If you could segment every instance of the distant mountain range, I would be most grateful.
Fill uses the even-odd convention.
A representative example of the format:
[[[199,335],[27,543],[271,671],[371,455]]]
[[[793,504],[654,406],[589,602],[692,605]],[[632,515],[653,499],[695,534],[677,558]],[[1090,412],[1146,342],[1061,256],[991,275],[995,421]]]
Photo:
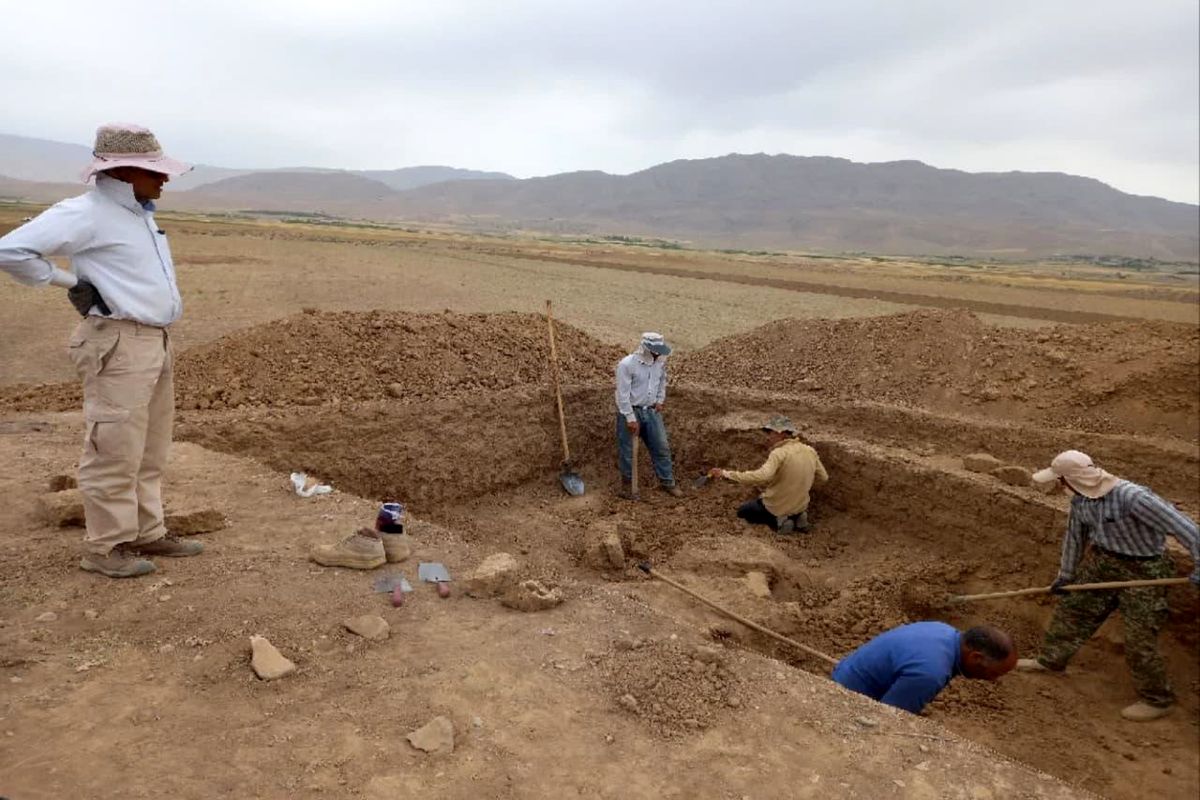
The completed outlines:
[[[357,171],[303,169],[259,171],[202,167],[170,184],[164,207],[197,210],[243,210],[315,213],[361,219],[449,223],[478,230],[522,230],[673,238],[711,247],[933,255],[960,254],[1021,258],[1065,254],[1106,255],[1200,261],[1200,206],[1123,193],[1096,180],[1059,173],[975,173],[935,168],[916,161],[863,164],[838,158],[735,154],[716,158],[674,161],[625,176],[589,171],[518,180],[506,175],[442,167]],[[86,148],[0,135],[0,177],[0,188],[0,195],[48,202],[79,191],[78,170],[91,154]]]
[[[172,180],[172,191],[188,190],[230,178],[272,172],[334,174],[348,173],[379,181],[394,190],[401,191],[443,181],[480,179],[513,180],[512,176],[498,172],[487,172],[441,166],[420,166],[386,170],[372,170],[358,171],[300,167],[274,170],[236,169],[197,164],[191,172]],[[91,160],[91,149],[84,146],[0,133],[0,175],[21,180],[43,182],[78,182],[80,172]]]

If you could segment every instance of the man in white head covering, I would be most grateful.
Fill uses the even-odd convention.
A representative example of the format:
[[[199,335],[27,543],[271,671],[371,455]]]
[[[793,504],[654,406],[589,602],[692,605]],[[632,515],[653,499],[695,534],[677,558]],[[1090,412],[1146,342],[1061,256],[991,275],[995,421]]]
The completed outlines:
[[[683,495],[674,480],[671,451],[661,413],[665,402],[667,385],[666,359],[672,350],[659,332],[648,332],[643,334],[637,350],[619,361],[616,370],[616,388],[618,461],[623,483],[623,496],[633,499],[631,484],[633,437],[639,436],[649,450],[660,487],[675,498]]]
[[[68,353],[83,382],[86,434],[77,481],[84,497],[86,530],[81,568],[113,578],[143,575],[156,570],[150,556],[191,556],[202,551],[202,544],[169,535],[164,525],[161,485],[171,439],[174,409],[172,355],[169,328],[180,316],[182,305],[167,237],[154,220],[155,203],[168,179],[191,168],[166,156],[153,133],[139,125],[107,124],[97,130],[92,163],[83,171],[84,182],[96,176],[93,190],[62,202],[0,239],[0,268],[25,285],[63,287],[83,319],[70,339]],[[70,270],[61,270],[48,260],[55,255],[69,258]]]
[[[1141,587],[1118,590],[1067,592],[1061,588],[1067,584],[1141,580],[1175,577],[1175,567],[1165,551],[1166,535],[1173,535],[1190,551],[1195,566],[1190,577],[1193,584],[1200,585],[1200,539],[1195,522],[1145,487],[1116,477],[1097,466],[1089,455],[1072,449],[1056,455],[1049,467],[1033,474],[1038,483],[1059,482],[1072,496],[1059,573],[1050,590],[1063,596],[1055,611],[1037,658],[1019,660],[1018,669],[1034,672],[1062,672],[1071,658],[1113,611],[1119,610],[1123,619],[1126,658],[1141,700],[1123,709],[1122,716],[1132,721],[1149,721],[1167,714],[1175,700],[1156,641],[1168,613],[1165,587]]]

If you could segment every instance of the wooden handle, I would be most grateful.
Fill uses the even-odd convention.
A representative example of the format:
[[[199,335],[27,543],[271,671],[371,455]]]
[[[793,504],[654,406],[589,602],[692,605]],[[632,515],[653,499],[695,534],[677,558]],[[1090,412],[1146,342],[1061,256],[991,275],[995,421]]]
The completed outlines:
[[[631,473],[631,492],[632,496],[637,497],[638,493],[638,454],[640,431],[633,434],[632,448]]]
[[[643,564],[638,567],[647,574],[670,585],[734,620],[776,640],[793,647],[836,666],[838,660],[822,652],[777,633],[761,625],[743,617],[656,571],[647,564]]]
[[[563,453],[564,464],[570,464],[570,456],[565,424],[565,416],[561,390],[561,380],[552,315],[551,300],[546,300],[546,314],[552,362],[552,373],[555,390],[560,431]]]
[[[1189,578],[1168,578],[1164,579],[1151,579],[1120,582],[1109,582],[1066,585],[1060,588],[1066,591],[1087,591],[1159,586],[1181,585],[1189,582]],[[1051,586],[1045,587],[1036,587],[1010,591],[981,594],[951,596],[948,602],[957,603],[1029,595],[1050,593]]]

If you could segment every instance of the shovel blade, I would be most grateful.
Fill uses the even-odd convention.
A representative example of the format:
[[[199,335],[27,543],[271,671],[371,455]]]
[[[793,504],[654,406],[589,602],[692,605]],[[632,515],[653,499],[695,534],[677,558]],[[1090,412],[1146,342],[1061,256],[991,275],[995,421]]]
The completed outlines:
[[[585,486],[582,477],[576,472],[572,470],[564,470],[559,477],[560,482],[567,493],[572,496],[582,496],[585,492]]]

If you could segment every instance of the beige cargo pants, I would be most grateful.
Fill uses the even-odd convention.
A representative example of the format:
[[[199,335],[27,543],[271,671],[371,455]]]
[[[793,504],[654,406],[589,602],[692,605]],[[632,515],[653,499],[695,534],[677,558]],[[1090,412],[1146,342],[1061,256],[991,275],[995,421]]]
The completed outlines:
[[[69,341],[68,353],[82,381],[86,426],[78,479],[83,498],[86,520],[85,551],[103,555],[122,543],[145,544],[165,536],[161,486],[172,434],[174,412],[173,361],[168,330],[123,320],[112,320],[91,316],[81,322]]]

